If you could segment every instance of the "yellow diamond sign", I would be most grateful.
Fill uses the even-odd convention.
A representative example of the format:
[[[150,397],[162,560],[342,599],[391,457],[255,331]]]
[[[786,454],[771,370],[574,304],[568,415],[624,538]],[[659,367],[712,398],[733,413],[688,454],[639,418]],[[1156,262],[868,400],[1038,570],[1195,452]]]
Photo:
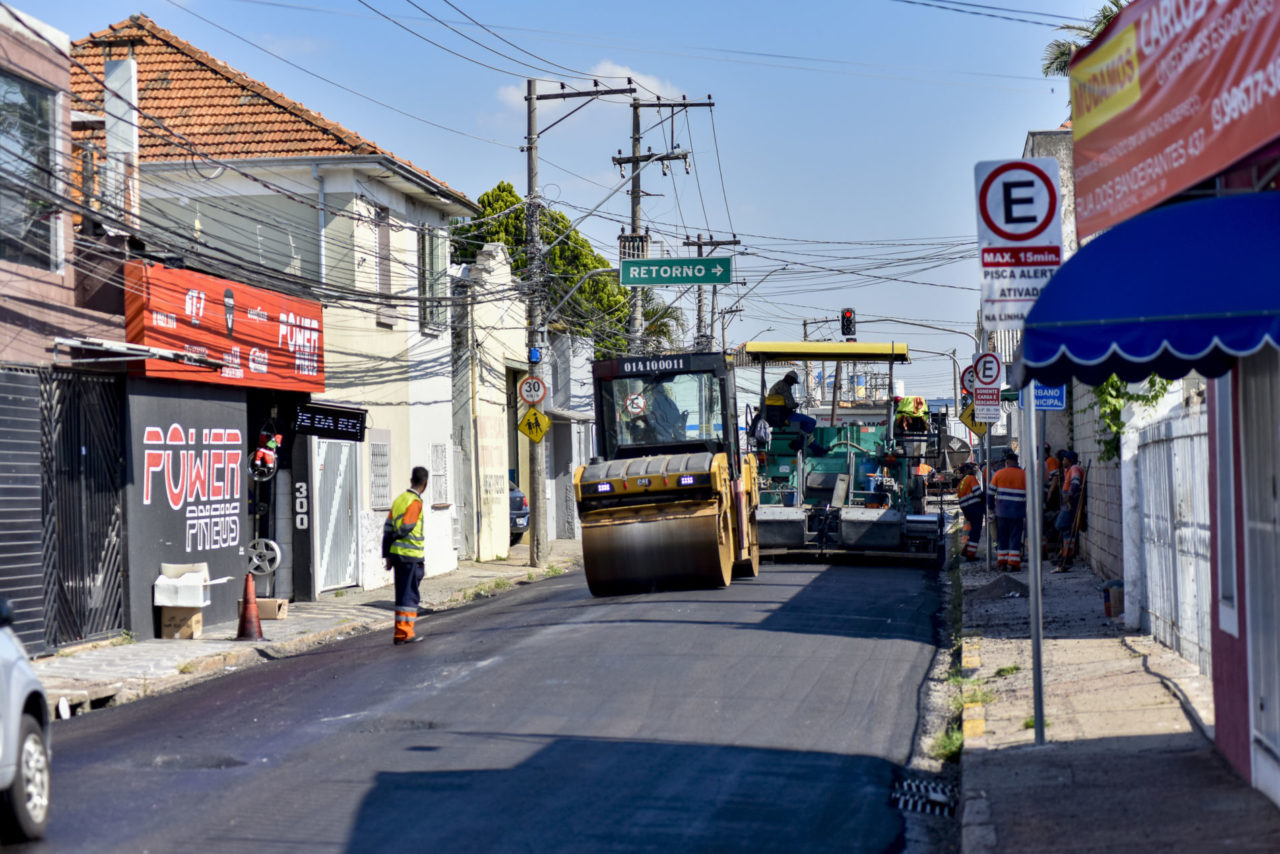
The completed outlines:
[[[987,423],[976,421],[974,417],[975,404],[971,403],[958,415],[959,419],[963,423],[975,434],[982,437],[987,431],[989,425]]]
[[[533,442],[540,443],[551,426],[551,420],[537,409],[530,408],[520,422],[517,428]]]

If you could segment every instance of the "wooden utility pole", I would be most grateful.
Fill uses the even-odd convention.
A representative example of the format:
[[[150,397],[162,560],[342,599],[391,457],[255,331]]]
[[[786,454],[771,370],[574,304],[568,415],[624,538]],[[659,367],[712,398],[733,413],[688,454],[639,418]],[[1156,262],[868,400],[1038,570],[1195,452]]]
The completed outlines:
[[[705,286],[698,283],[696,291],[696,306],[695,349],[699,351],[710,350],[714,345],[714,321],[707,322],[705,312]],[[683,245],[687,247],[697,246],[697,257],[704,257],[703,249],[708,246],[713,253],[716,248],[723,246],[737,246],[742,242],[735,237],[730,240],[717,240],[710,237],[704,241],[700,232],[695,241],[684,240]],[[713,303],[716,286],[713,284]]]
[[[538,138],[537,101],[544,100],[578,98],[592,98],[608,94],[634,94],[634,87],[618,89],[567,90],[541,95],[536,92],[537,80],[527,79],[527,133],[525,149],[527,157],[526,236],[526,280],[528,284],[527,307],[527,346],[530,378],[543,379],[546,344],[543,314],[546,290],[540,224],[541,201],[538,184]],[[547,447],[535,441],[530,449],[530,480],[528,492],[530,515],[530,567],[546,568],[549,550],[547,526]]]
[[[673,111],[690,107],[714,107],[709,95],[707,100],[702,102],[690,102],[684,99],[666,101],[662,100],[646,101],[636,98],[632,98],[632,144],[630,157],[619,155],[612,158],[614,165],[623,166],[631,164],[631,233],[620,236],[620,258],[648,258],[648,240],[641,230],[641,193],[640,170],[642,164],[654,161],[684,160],[687,168],[691,151],[672,151],[665,154],[641,153],[641,133],[640,110],[644,108],[669,109]],[[644,352],[642,340],[643,331],[642,296],[640,288],[633,288],[631,295],[631,309],[628,327],[629,348],[634,353]]]

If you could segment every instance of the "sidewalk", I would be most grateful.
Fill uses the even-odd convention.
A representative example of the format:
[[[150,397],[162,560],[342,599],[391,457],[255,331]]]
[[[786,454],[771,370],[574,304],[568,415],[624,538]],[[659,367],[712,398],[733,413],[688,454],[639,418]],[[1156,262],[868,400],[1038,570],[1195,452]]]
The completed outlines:
[[[54,655],[33,661],[34,669],[42,681],[55,716],[63,717],[178,689],[189,684],[274,659],[295,655],[317,646],[359,634],[384,630],[389,646],[394,619],[392,586],[367,591],[351,590],[325,594],[316,602],[292,602],[285,620],[261,620],[263,641],[236,641],[238,621],[206,626],[199,640],[180,640],[104,641],[67,648]],[[457,570],[424,579],[421,585],[422,613],[450,608],[530,580],[528,545],[517,545],[507,559],[482,563],[460,560]],[[552,540],[546,572],[534,573],[534,579],[581,568],[581,542],[574,540]]]
[[[1017,574],[988,572],[983,561],[962,563],[965,691],[982,703],[965,710],[962,762],[962,850],[968,854],[988,852],[1154,850],[1201,851],[1280,851],[1280,812],[1265,796],[1249,787],[1212,747],[1214,715],[1211,683],[1194,665],[1146,635],[1125,632],[1122,620],[1105,617],[1099,578],[1081,563],[1065,574],[1046,571],[1043,578],[1045,746],[1034,745],[1031,657],[1026,570]],[[1005,598],[1011,590],[1025,595]]]

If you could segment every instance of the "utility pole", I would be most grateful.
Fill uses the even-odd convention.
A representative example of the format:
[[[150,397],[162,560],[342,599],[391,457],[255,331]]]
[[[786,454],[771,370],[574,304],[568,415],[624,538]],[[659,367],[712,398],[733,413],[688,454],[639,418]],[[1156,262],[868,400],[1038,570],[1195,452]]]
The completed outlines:
[[[543,263],[540,230],[540,202],[538,178],[538,136],[536,79],[527,79],[527,137],[526,142],[527,164],[526,242],[527,278],[530,284],[527,299],[527,342],[530,377],[540,379],[543,375],[541,330],[542,318]],[[548,550],[546,521],[546,453],[540,442],[534,442],[530,449],[530,567],[541,568],[546,567]]]
[[[544,376],[543,359],[546,343],[543,337],[544,262],[540,228],[540,197],[538,181],[538,138],[537,101],[544,100],[578,98],[592,98],[607,94],[633,94],[634,87],[619,89],[595,89],[578,92],[570,90],[541,95],[537,94],[537,80],[527,79],[527,133],[525,149],[527,156],[526,243],[528,293],[527,298],[527,346],[530,377],[540,379]],[[547,526],[547,448],[535,441],[530,448],[530,480],[528,493],[530,514],[530,567],[546,568],[549,550]],[[566,116],[546,128],[553,127]]]
[[[713,107],[714,103],[709,96],[705,102],[690,102],[685,99],[645,101],[637,98],[632,99],[632,119],[631,154],[628,158],[620,153],[611,159],[615,166],[631,165],[631,233],[620,236],[620,259],[648,258],[649,239],[647,235],[641,232],[641,193],[640,165],[653,161],[683,160],[688,170],[691,151],[672,151],[665,154],[641,153],[641,131],[640,110],[644,108],[671,109],[674,123],[675,110],[691,107]],[[643,325],[641,288],[633,288],[631,295],[631,309],[628,327],[629,346],[633,353],[643,352],[642,339]]]
[[[695,350],[702,351],[711,349],[714,345],[714,321],[706,322],[705,307],[705,286],[698,283],[696,291],[696,305]],[[684,247],[697,246],[697,257],[704,257],[703,249],[708,246],[713,253],[716,248],[723,246],[737,246],[742,242],[735,237],[730,240],[716,240],[710,236],[704,241],[700,232],[695,241],[691,241],[686,238],[683,242]],[[713,302],[716,286],[713,285]]]

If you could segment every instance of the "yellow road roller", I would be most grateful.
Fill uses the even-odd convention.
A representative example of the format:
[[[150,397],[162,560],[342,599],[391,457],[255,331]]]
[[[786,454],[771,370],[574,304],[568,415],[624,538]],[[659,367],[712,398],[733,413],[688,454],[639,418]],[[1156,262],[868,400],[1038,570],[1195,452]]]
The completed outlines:
[[[755,577],[760,569],[756,522],[759,492],[755,457],[740,454],[732,359],[721,353],[684,353],[668,355],[621,357],[592,364],[599,455],[574,472],[575,493],[582,532],[584,571],[592,595],[603,596],[671,588],[728,586],[733,577]]]

